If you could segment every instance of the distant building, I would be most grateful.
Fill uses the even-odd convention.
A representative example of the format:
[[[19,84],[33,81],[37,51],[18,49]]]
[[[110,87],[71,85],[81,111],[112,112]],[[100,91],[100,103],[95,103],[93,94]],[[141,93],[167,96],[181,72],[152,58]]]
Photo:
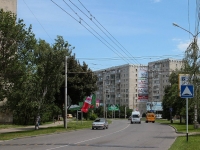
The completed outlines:
[[[140,111],[141,115],[150,109],[157,108],[159,109],[156,111],[161,111],[161,105],[164,94],[164,90],[167,85],[170,85],[169,81],[169,77],[172,71],[179,70],[182,66],[182,60],[168,59],[158,60],[160,61],[148,62],[148,66],[136,65],[128,64],[94,71],[98,78],[97,84],[98,90],[96,91],[96,95],[97,99],[99,99],[101,104],[116,104],[129,107],[131,109]],[[152,106],[148,106],[151,104]]]
[[[17,0],[0,0],[0,9],[3,9],[5,11],[10,11],[16,14],[17,14]]]
[[[97,84],[98,89],[96,92],[96,96],[101,102],[102,103],[106,105],[109,104],[115,104],[128,107],[134,110],[138,110],[142,113],[146,112],[146,102],[148,102],[148,67],[146,66],[136,65],[126,64],[128,65],[123,65],[109,68],[100,70],[93,72],[97,75],[98,79]]]
[[[3,9],[5,11],[10,11],[16,14],[17,12],[17,0],[0,0],[0,9]],[[6,110],[2,113],[1,111],[0,114],[0,123],[12,123],[13,121],[13,117],[12,113],[7,110]],[[2,101],[0,101],[0,107],[1,107],[5,104],[7,100],[5,99]]]
[[[164,90],[166,86],[170,85],[169,81],[169,77],[172,72],[172,71],[179,70],[180,70],[183,64],[182,60],[170,59],[164,59],[162,60],[151,62],[148,63],[148,75],[149,82],[148,80],[149,86],[149,92],[148,90],[149,96],[149,102],[153,102],[153,104],[156,104],[156,102],[162,102],[164,94]]]

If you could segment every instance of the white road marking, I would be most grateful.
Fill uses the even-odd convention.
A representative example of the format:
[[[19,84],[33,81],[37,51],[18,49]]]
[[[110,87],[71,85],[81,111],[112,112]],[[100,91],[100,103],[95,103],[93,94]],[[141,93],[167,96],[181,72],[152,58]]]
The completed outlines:
[[[129,123],[129,125],[122,129],[112,133],[106,135],[93,138],[86,140],[75,143],[73,144],[78,144],[90,141],[100,138],[108,136],[122,131],[129,127],[130,125]],[[48,150],[52,150],[61,148],[69,146],[70,145],[63,145],[65,146],[53,147],[55,148],[45,149]]]

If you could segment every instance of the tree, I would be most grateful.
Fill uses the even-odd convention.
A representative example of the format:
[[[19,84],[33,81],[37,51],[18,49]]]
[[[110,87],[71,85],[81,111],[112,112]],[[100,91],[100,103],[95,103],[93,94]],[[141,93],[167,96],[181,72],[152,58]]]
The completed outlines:
[[[4,12],[1,8],[0,13],[0,65],[0,100],[2,100],[6,99],[8,95],[10,95],[13,84],[15,80],[24,74],[24,66],[21,66],[20,61],[18,61],[20,58],[18,54],[20,50],[24,55],[23,56],[25,60],[27,56],[25,51],[31,51],[33,48],[36,42],[34,35],[31,30],[31,26],[26,29],[24,23],[23,25],[23,20],[18,19],[18,22],[16,22],[16,15],[10,12]]]
[[[193,84],[196,90],[195,91],[196,94],[192,101],[191,106],[189,107],[193,107],[194,121],[194,126],[196,129],[197,120],[196,116],[200,116],[198,114],[199,108],[198,104],[199,104],[197,96],[197,90],[199,85],[198,85],[200,78],[199,80],[200,66],[200,61],[199,48],[197,42],[197,37],[198,33],[194,36],[193,34],[194,39],[193,40],[185,52],[185,56],[184,60],[185,64],[185,69],[190,75],[191,79],[190,83]]]
[[[186,109],[186,103],[185,99],[180,97],[179,95],[178,78],[180,71],[175,71],[173,72],[172,72],[169,78],[169,81],[171,85],[166,87],[164,93],[165,91],[165,95],[164,95],[162,104],[163,106],[163,118],[168,118],[169,120],[171,116],[169,115],[175,116],[173,115],[184,116],[186,115],[185,107]],[[192,113],[192,111],[191,107],[189,107],[189,112],[190,116],[191,116]],[[190,104],[193,102],[189,101],[189,105],[190,106],[191,106]],[[170,112],[171,111],[173,112]]]

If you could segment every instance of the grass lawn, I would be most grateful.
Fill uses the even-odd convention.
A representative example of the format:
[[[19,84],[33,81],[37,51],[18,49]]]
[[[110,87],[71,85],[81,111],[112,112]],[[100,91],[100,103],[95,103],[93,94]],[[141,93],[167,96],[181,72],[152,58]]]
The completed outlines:
[[[188,127],[188,131],[189,135],[191,133],[197,133],[197,135],[190,135],[188,136],[188,140],[187,142],[186,131],[186,124],[184,123],[180,123],[179,120],[174,120],[172,124],[170,121],[166,120],[159,119],[161,120],[157,120],[155,121],[160,123],[167,124],[168,124],[172,126],[177,129],[177,132],[181,132],[185,134],[184,136],[178,136],[173,144],[170,148],[169,150],[199,150],[200,148],[199,144],[200,138],[200,129],[194,129],[193,124],[189,124]]]
[[[7,140],[11,139],[24,137],[29,136],[34,136],[44,134],[58,133],[71,131],[73,130],[77,130],[87,128],[91,128],[92,124],[93,121],[81,121],[83,122],[79,121],[78,122],[76,121],[71,121],[67,123],[67,128],[66,130],[63,126],[65,125],[62,125],[54,127],[45,128],[41,128],[38,130],[33,130],[35,129],[28,131],[24,131],[8,133],[4,133],[0,134],[0,140]],[[21,126],[7,126],[9,127],[5,127],[3,128],[16,127],[23,127]],[[111,123],[111,120],[108,120],[109,123]]]
[[[188,142],[186,136],[177,137],[177,138],[169,150],[199,150],[200,148],[199,143],[200,139],[200,135],[190,135],[188,138]]]
[[[38,135],[45,134],[57,133],[70,131],[75,130],[86,128],[91,128],[92,122],[93,121],[82,121],[84,122],[78,121],[79,122],[73,121],[69,121],[67,125],[67,129],[66,129],[63,127],[64,125],[57,126],[53,127],[45,128],[41,128],[38,130],[23,131],[19,132],[5,133],[1,134],[0,139],[1,140],[8,140],[10,139],[23,137],[30,136],[34,136]]]

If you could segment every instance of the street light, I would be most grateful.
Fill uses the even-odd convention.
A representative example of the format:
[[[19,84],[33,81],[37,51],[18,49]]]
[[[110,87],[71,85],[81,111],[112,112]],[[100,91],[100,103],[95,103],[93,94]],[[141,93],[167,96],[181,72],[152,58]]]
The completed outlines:
[[[180,28],[189,33],[195,38],[196,38],[196,37],[199,33],[196,35],[194,35],[189,31],[175,23],[173,23],[173,25]]]
[[[196,33],[195,35],[193,34],[189,31],[175,23],[172,24],[177,27],[178,27],[192,35],[194,39],[193,38],[194,42],[193,43],[195,46],[194,50],[196,54],[197,49],[196,48],[198,45],[197,44],[197,39],[198,35],[200,32]],[[197,97],[195,95],[196,99],[194,109],[194,126],[196,129],[196,124],[199,124],[197,122],[196,115],[197,117],[196,105],[197,101]],[[194,59],[193,65],[196,65],[197,63],[197,59]],[[194,71],[193,76],[194,74],[194,79],[196,79],[196,75]],[[196,86],[196,80],[194,83],[194,80],[193,82]],[[186,101],[187,103],[187,100]]]
[[[103,73],[103,116],[105,119],[105,108],[106,110],[105,105],[105,101],[106,97],[105,86],[104,87],[105,81],[104,82],[105,77],[106,69],[105,71],[103,71],[102,75]]]
[[[64,119],[64,126],[67,130],[67,93],[68,95],[67,90],[67,62],[68,56],[66,56],[65,59],[65,106]]]

